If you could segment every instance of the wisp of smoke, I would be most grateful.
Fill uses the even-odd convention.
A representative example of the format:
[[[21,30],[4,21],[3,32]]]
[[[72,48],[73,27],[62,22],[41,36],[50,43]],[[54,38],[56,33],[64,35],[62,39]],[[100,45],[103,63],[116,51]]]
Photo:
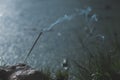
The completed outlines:
[[[69,21],[73,19],[76,15],[72,14],[74,15],[69,15],[65,14],[63,17],[59,18],[47,28],[42,30],[44,31],[48,31],[52,30],[52,28],[56,25],[65,21]]]
[[[59,18],[48,27],[49,28],[43,29],[44,32],[52,30],[54,26],[65,21],[69,21],[73,19],[77,16],[79,15],[80,17],[81,15],[85,16],[85,19],[88,20],[88,14],[92,11],[91,7],[87,7],[89,8],[77,10],[77,12],[73,13],[75,14],[69,15],[65,14],[64,16]],[[92,18],[95,18],[97,20],[96,16],[94,14]]]
[[[86,24],[87,26],[85,28],[88,34],[87,37],[91,37],[89,36],[94,34],[95,27],[94,23],[95,24],[96,21],[97,23],[98,19],[96,14],[94,14],[90,16],[89,15],[92,10],[92,8],[90,7],[88,7],[84,9],[79,9],[81,10],[77,9],[75,13],[70,15],[65,14],[64,16],[59,18],[54,22],[47,28],[43,29],[44,32],[50,31],[54,28],[52,27],[55,27],[55,25],[59,24],[65,21],[69,21],[73,19],[77,16],[84,16],[85,18]],[[102,35],[99,34],[95,35],[95,38],[99,37],[100,38],[104,40],[105,37]]]

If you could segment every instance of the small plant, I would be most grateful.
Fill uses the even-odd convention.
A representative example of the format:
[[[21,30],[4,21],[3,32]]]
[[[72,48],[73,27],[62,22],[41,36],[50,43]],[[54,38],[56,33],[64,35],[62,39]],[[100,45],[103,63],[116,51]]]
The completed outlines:
[[[68,72],[69,71],[66,71],[58,70],[55,75],[56,75],[56,80],[68,80],[69,75]]]
[[[45,76],[44,80],[52,80],[52,77],[51,72],[49,68],[44,68],[46,69],[41,69],[41,74],[42,72]]]

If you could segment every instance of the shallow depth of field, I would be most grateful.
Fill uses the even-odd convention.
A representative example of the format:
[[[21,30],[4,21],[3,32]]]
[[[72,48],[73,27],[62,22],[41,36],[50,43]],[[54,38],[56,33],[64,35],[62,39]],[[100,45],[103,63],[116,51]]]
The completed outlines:
[[[31,66],[33,68],[39,70],[46,75],[46,80],[120,80],[120,33],[119,28],[120,22],[119,24],[120,18],[119,3],[120,1],[114,0],[115,1],[109,0],[71,0],[16,0],[0,0],[0,66],[14,65],[20,63],[24,63]]]

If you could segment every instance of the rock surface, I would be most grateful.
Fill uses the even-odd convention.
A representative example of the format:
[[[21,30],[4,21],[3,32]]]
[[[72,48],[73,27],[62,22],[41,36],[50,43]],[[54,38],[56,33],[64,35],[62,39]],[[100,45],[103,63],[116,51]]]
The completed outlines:
[[[49,80],[47,76],[48,75],[46,75],[40,71],[38,71],[25,64],[17,64],[19,65],[10,66],[0,67],[0,79],[5,80]]]

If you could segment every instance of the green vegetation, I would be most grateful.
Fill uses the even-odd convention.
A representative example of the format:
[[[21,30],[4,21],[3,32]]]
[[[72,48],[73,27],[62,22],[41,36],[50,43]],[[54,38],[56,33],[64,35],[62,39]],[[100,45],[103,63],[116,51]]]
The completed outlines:
[[[69,75],[67,71],[64,71],[58,70],[55,75],[56,75],[56,80],[68,80]]]
[[[87,59],[88,60],[84,61],[88,63],[81,64],[81,62],[74,62],[77,67],[78,73],[76,73],[76,75],[74,76],[76,76],[78,80],[120,80],[120,47],[118,39],[118,35],[115,33],[114,32],[114,37],[115,39],[112,46],[113,48],[113,50],[107,50],[106,47],[103,46],[103,48],[105,49],[101,50],[98,45],[92,50],[92,53],[89,49],[81,39],[80,38],[81,45],[82,43],[82,47],[86,52],[87,50],[88,55],[87,56],[86,55]],[[96,51],[93,51],[94,50]]]
[[[43,80],[68,80],[69,76],[69,75],[68,71],[62,70],[57,70],[53,75],[52,72],[51,73],[50,69],[44,69],[42,70],[41,71],[41,72],[44,76]]]

